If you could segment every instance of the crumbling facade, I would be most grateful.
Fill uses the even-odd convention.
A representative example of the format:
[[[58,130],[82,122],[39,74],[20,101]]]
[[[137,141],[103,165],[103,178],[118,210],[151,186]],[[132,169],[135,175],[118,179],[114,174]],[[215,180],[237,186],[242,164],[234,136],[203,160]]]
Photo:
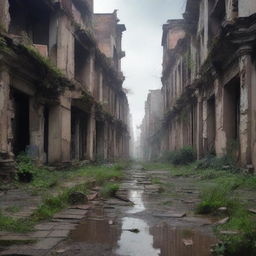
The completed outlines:
[[[3,165],[9,162],[22,151],[26,151],[41,164],[65,163],[70,161],[93,160],[99,159],[106,160],[114,160],[118,158],[128,158],[129,142],[128,119],[129,109],[127,98],[122,86],[124,78],[121,72],[121,59],[124,55],[121,46],[122,33],[126,26],[118,24],[116,12],[104,15],[93,14],[93,0],[44,0],[36,1],[0,0],[0,7],[0,152],[0,161]]]
[[[163,103],[162,97],[161,90],[151,90],[148,94],[147,100],[145,103],[145,116],[142,122],[141,129],[141,136],[140,140],[141,148],[142,159],[146,160],[150,160],[154,159],[158,156],[160,149],[160,141],[157,135],[159,135],[157,133],[159,130],[161,126],[161,122],[163,115],[163,108],[162,101]]]
[[[243,167],[256,168],[256,105],[255,101],[256,77],[256,2],[252,0],[187,0],[186,9],[183,20],[170,20],[163,27],[162,45],[164,50],[162,84],[163,82],[162,92],[164,100],[164,112],[163,125],[159,133],[159,139],[161,139],[161,154],[165,151],[172,151],[188,145],[193,146],[197,153],[198,159],[214,152],[217,156],[221,156],[232,153]]]

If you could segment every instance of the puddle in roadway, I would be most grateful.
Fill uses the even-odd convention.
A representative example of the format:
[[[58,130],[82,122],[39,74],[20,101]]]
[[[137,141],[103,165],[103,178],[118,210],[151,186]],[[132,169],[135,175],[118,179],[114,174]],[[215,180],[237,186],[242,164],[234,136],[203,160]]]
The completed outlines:
[[[128,217],[122,218],[122,229],[115,225],[109,225],[108,220],[97,220],[90,219],[79,225],[77,229],[71,233],[71,238],[77,242],[84,242],[92,244],[108,244],[113,248],[112,255],[129,256],[142,256],[140,255],[161,256],[187,256],[210,256],[210,247],[216,242],[215,238],[207,236],[197,231],[191,231],[171,228],[167,223],[162,223],[151,228],[144,220],[131,215],[141,212],[145,210],[145,206],[143,202],[143,190],[131,190],[129,193],[129,199],[135,203],[134,208],[127,210]],[[193,241],[193,245],[189,246],[185,246],[184,239]],[[130,229],[139,229],[140,233],[134,233],[127,230]]]

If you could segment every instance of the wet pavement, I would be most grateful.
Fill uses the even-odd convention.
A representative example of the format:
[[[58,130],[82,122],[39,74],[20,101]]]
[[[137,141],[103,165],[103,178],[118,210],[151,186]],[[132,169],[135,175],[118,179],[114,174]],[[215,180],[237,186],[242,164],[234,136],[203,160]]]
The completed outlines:
[[[60,255],[64,256],[79,255],[89,255],[98,256],[102,255],[129,256],[139,256],[143,255],[152,256],[206,256],[210,255],[210,247],[217,242],[212,232],[212,225],[217,221],[193,215],[193,211],[198,201],[198,189],[194,184],[194,180],[190,178],[174,178],[170,176],[168,171],[156,171],[152,172],[143,170],[139,166],[127,171],[118,193],[119,197],[128,198],[135,204],[128,203],[115,198],[107,200],[100,200],[95,202],[95,207],[89,213],[71,233],[68,240],[62,242],[50,252],[46,255]],[[158,180],[160,184],[151,184],[154,179]],[[166,185],[161,185],[163,181]]]

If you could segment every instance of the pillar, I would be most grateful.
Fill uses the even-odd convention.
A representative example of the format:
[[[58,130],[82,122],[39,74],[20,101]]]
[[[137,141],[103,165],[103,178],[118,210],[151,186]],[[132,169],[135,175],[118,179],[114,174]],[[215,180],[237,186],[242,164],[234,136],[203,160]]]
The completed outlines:
[[[0,71],[0,155],[9,155],[9,154],[11,150],[11,145],[9,145],[8,138],[8,131],[11,127],[11,120],[10,122],[11,117],[9,115],[8,110],[10,86],[10,79],[8,71],[1,68]]]
[[[252,88],[252,67],[253,65],[251,56],[252,50],[250,46],[244,46],[239,49],[239,58],[240,80],[240,129],[239,133],[240,145],[240,156],[241,164],[244,165],[251,164],[251,120],[251,115],[252,111],[251,106],[252,101],[251,97],[253,97],[252,92],[251,94]]]

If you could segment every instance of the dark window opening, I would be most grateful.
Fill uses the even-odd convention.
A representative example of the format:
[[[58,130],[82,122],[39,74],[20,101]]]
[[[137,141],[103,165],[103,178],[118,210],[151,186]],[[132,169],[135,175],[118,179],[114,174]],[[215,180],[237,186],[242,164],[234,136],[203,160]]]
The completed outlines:
[[[14,34],[20,36],[27,36],[32,42],[34,44],[49,45],[49,28],[50,12],[46,4],[42,1],[28,0],[24,1],[18,0],[9,0],[10,9],[9,9],[11,20],[9,28],[9,33]]]
[[[225,108],[224,115],[224,124],[228,141],[229,142],[236,141],[239,139],[240,121],[240,78],[236,77],[227,84],[225,88],[225,95],[224,104]]]
[[[102,122],[97,121],[96,124],[96,150],[97,160],[104,160],[104,123]]]
[[[46,159],[45,160],[47,164],[48,162],[48,156],[49,140],[49,108],[46,106],[44,110],[44,151],[46,155]]]
[[[119,60],[116,48],[114,46],[113,51],[113,61],[114,67],[118,72],[119,70]]]
[[[71,159],[76,160],[83,160],[86,158],[87,138],[87,133],[88,115],[84,112],[72,106],[71,111]]]
[[[30,143],[29,121],[29,97],[26,95],[17,91],[13,91],[12,94],[13,103],[14,107],[14,118],[12,122],[13,136],[13,153],[17,156],[20,152],[25,152],[27,147]]]
[[[210,0],[209,3],[210,16],[209,17],[209,41],[210,43],[212,39],[216,38],[219,34],[220,33],[222,24],[225,19],[226,15],[226,8],[225,1],[223,0]]]
[[[75,41],[75,79],[80,83],[83,85],[86,85],[87,71],[88,66],[89,52],[85,50],[83,46],[76,40]]]
[[[216,129],[216,109],[215,98],[214,96],[210,98],[207,103],[207,130],[208,148],[208,152],[211,153],[215,153],[215,147]]]

